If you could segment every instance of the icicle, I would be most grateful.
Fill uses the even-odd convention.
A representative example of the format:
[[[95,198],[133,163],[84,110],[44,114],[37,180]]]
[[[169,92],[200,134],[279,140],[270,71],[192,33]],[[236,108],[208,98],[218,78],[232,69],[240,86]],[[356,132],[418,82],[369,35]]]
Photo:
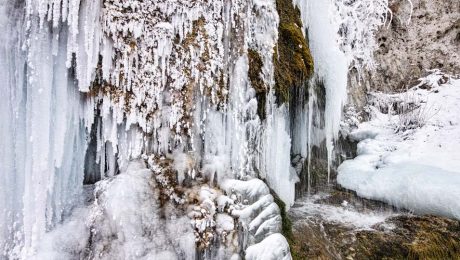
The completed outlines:
[[[351,2],[330,0],[319,1],[313,0],[294,0],[301,11],[304,31],[308,31],[309,46],[314,60],[316,78],[324,81],[326,91],[325,124],[325,135],[328,160],[328,181],[329,183],[334,144],[337,139],[341,121],[342,109],[347,97],[347,86],[348,68],[352,64],[361,74],[364,68],[373,69],[375,65],[373,61],[373,52],[376,45],[374,37],[375,31],[385,23],[388,6],[388,0],[377,0],[355,1]]]

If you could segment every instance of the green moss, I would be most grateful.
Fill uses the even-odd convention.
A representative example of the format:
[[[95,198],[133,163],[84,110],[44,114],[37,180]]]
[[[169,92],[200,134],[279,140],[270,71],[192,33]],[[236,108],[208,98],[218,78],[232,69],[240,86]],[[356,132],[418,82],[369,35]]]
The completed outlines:
[[[280,210],[280,214],[282,219],[282,228],[281,232],[288,242],[293,260],[297,260],[306,259],[306,251],[301,244],[301,243],[294,238],[294,235],[292,230],[293,226],[292,222],[288,215],[286,211],[286,205],[278,196],[273,190],[270,190],[273,197],[274,197],[274,201],[278,206]]]
[[[286,206],[285,204],[278,196],[274,191],[271,191],[272,196],[274,197],[274,201],[278,206],[280,210],[280,214],[282,219],[282,233],[284,237],[288,240],[288,242],[293,240],[292,226],[292,222],[288,216],[286,210]]]
[[[252,49],[249,49],[248,52],[249,66],[249,70],[248,75],[252,86],[256,92],[256,96],[258,103],[258,115],[261,120],[265,119],[265,105],[266,101],[267,89],[261,76],[263,64],[262,58],[258,52]]]
[[[289,94],[292,87],[302,87],[307,79],[313,74],[313,62],[307,42],[302,32],[302,23],[300,19],[300,11],[294,7],[291,0],[277,0],[276,5],[280,20],[278,31],[279,31],[278,43],[276,48],[274,57],[275,73],[275,87],[278,104],[284,103],[289,101]]]

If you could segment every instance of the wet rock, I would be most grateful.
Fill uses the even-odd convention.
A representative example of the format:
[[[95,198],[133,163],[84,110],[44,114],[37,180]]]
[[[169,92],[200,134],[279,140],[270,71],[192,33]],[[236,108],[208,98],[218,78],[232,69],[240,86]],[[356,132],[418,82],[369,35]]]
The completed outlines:
[[[291,245],[291,252],[294,259],[460,259],[460,221],[434,216],[419,216],[397,210],[383,203],[359,198],[353,193],[341,190],[332,190],[329,195],[315,202],[326,207],[331,206],[350,208],[364,214],[374,214],[380,212],[391,212],[385,220],[366,228],[353,226],[353,223],[348,223],[337,221],[332,218],[327,219],[318,214],[309,214],[302,216],[289,212],[294,222],[293,231],[293,239],[295,243]]]

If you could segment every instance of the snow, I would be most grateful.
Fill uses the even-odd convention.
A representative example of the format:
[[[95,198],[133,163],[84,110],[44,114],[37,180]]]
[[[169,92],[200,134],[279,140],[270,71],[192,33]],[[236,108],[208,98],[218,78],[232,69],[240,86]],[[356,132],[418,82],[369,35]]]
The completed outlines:
[[[89,208],[78,208],[73,210],[72,214],[67,221],[56,226],[54,230],[45,234],[39,244],[37,253],[29,258],[30,259],[38,260],[43,259],[72,259],[76,257],[83,258],[83,254],[84,250],[87,245],[90,234],[90,230],[86,222],[86,218],[89,213]],[[78,252],[75,256],[74,252]]]
[[[371,121],[360,124],[358,128],[351,133],[351,137],[360,141],[358,145],[358,157],[352,160],[345,161],[338,169],[338,183],[348,189],[355,190],[359,196],[371,199],[381,200],[398,207],[409,209],[417,213],[440,215],[460,219],[460,185],[460,114],[460,80],[445,75],[435,70],[431,75],[421,81],[422,83],[404,93],[390,95],[376,94],[376,105],[369,107],[373,114]],[[402,104],[400,102],[419,105],[418,112],[408,112],[404,115],[397,115],[390,109],[390,114],[381,112],[382,107],[391,108],[391,104]],[[402,118],[411,116],[424,122],[421,126],[413,128],[401,127],[400,123],[408,121]]]
[[[288,260],[292,259],[291,254],[290,256],[289,246],[286,239],[282,235],[278,233],[279,234],[274,234],[264,239],[261,243],[248,247],[246,253],[246,259],[251,260],[259,260],[263,259],[270,260]]]

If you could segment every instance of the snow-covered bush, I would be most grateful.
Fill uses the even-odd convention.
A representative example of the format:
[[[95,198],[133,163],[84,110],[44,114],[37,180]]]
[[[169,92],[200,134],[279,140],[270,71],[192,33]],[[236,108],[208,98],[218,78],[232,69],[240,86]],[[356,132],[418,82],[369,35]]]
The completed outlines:
[[[431,118],[435,113],[434,108],[427,106],[426,100],[424,100],[422,95],[415,90],[417,89],[411,89],[406,92],[395,94],[371,93],[369,99],[369,106],[365,109],[370,115],[371,118],[375,118],[380,114],[387,115],[394,128],[395,132],[403,132],[407,130],[419,128],[424,126],[429,118]]]
[[[419,128],[424,126],[431,115],[432,117],[432,109],[426,105],[426,103],[417,96],[416,93],[411,92],[407,92],[402,95],[401,102],[395,104],[393,112],[397,115],[397,119],[394,123],[396,132],[403,132],[407,130]]]
[[[405,92],[400,94],[392,95],[399,102],[393,102],[393,106],[390,107],[397,116],[397,120],[395,123],[395,131],[398,132],[419,128],[424,126],[429,119],[436,115],[440,111],[431,105],[427,105],[429,103],[424,97],[429,93],[425,91],[433,90],[436,94],[437,92],[436,88],[450,82],[452,77],[445,74],[439,70],[430,70],[431,74],[424,78],[421,78],[419,84]]]

